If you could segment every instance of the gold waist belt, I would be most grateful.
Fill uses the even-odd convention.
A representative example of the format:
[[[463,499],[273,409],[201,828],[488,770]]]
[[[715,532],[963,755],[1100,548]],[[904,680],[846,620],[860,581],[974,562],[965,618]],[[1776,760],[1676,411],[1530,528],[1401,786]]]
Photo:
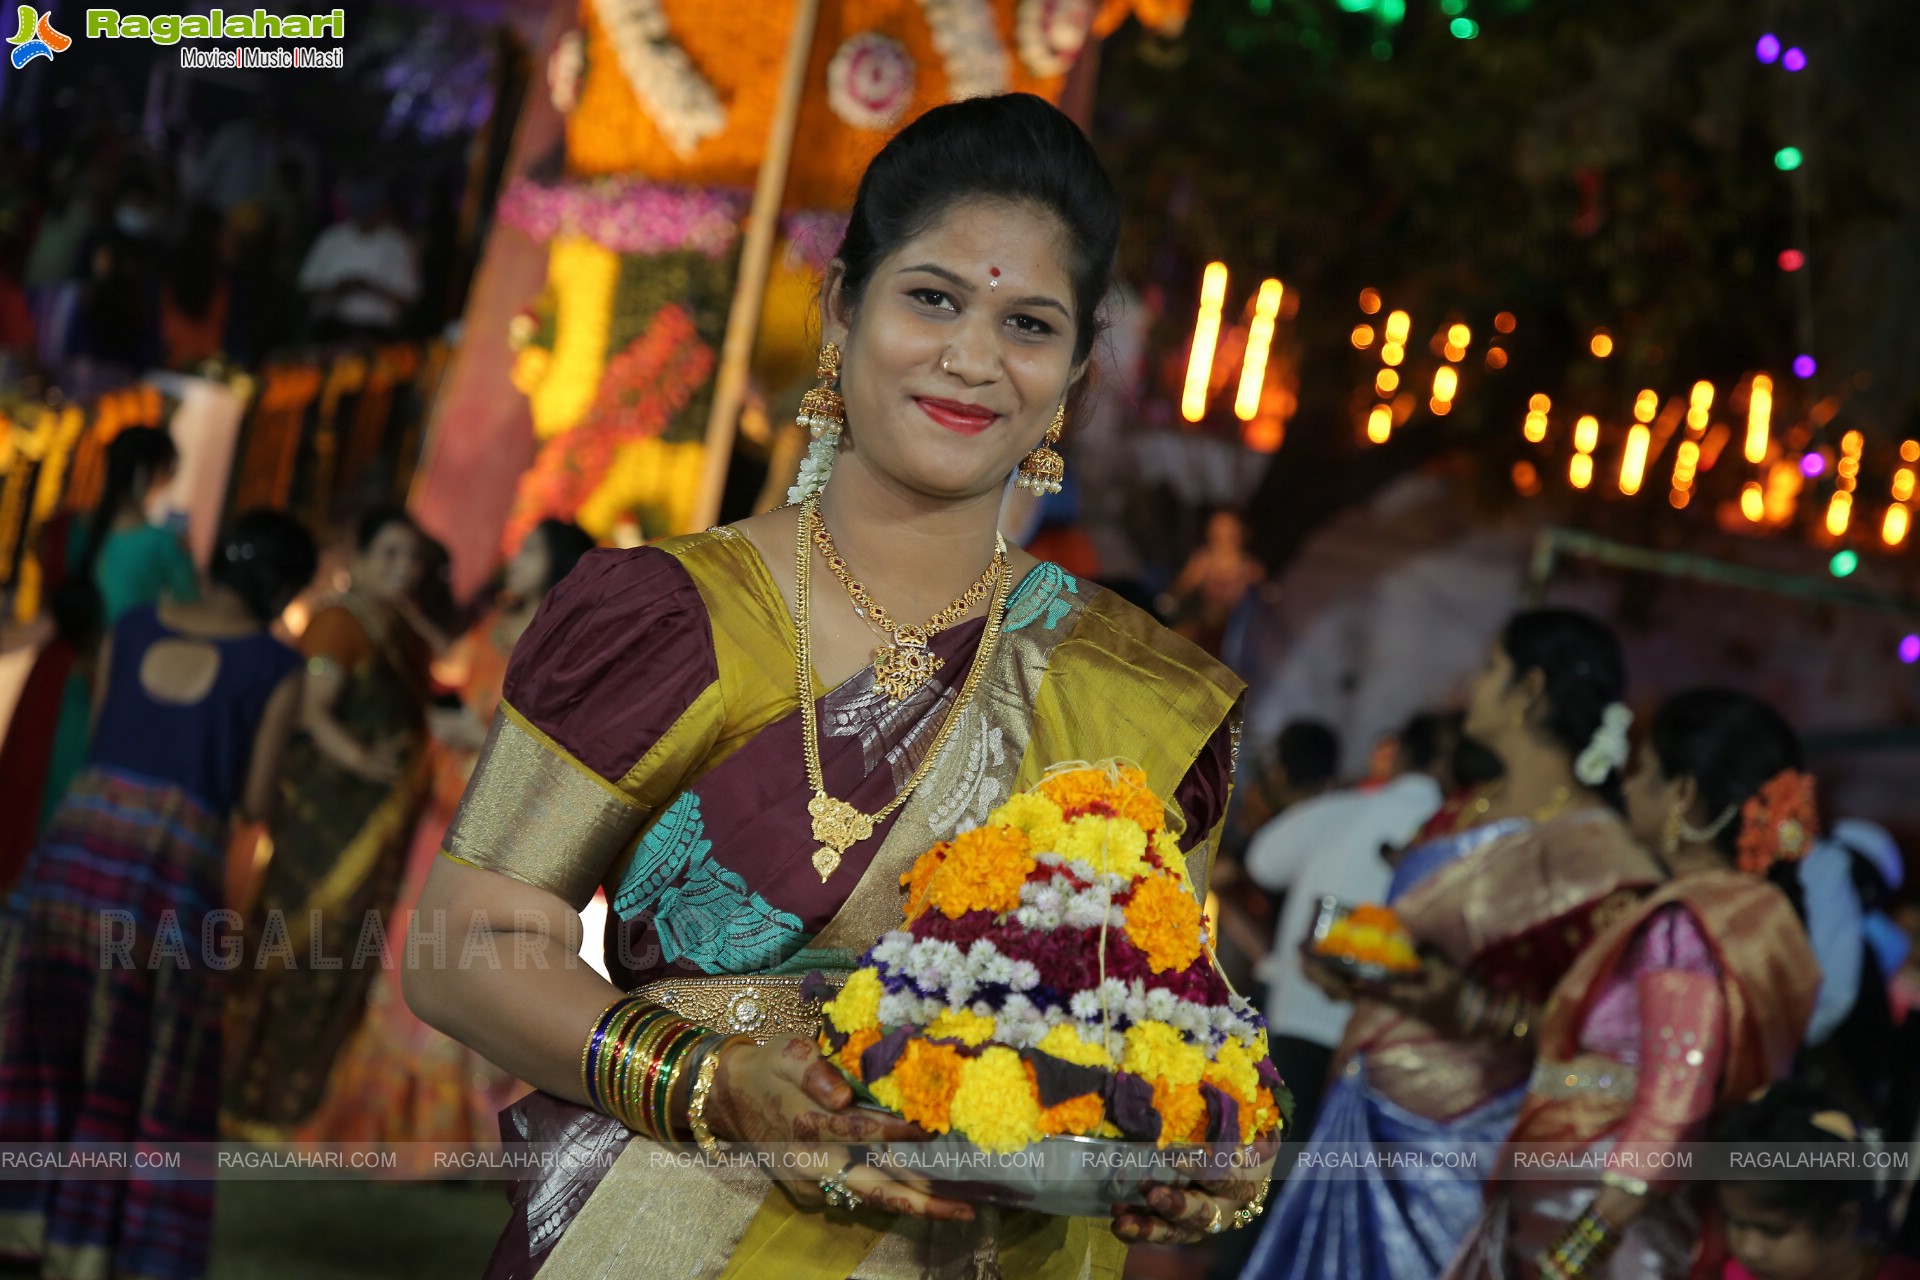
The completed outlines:
[[[1637,1082],[1637,1071],[1631,1066],[1600,1055],[1582,1055],[1569,1062],[1538,1061],[1535,1065],[1529,1091],[1539,1096],[1558,1099],[1567,1099],[1599,1093],[1625,1100],[1634,1098]]]
[[[818,1036],[822,1015],[822,1001],[801,995],[801,976],[762,977],[749,975],[723,975],[706,977],[666,978],[642,985],[631,994],[667,1008],[694,1023],[720,1034],[751,1036],[762,1043],[780,1036]],[[829,987],[836,992],[844,978],[828,978]]]

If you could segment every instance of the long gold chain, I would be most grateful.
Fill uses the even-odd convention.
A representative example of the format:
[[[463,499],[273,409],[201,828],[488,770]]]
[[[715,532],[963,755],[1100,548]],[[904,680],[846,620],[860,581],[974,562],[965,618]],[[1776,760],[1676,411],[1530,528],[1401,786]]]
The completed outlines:
[[[1003,556],[996,556],[991,583],[992,594],[985,628],[967,677],[932,744],[903,787],[885,807],[870,815],[827,793],[820,755],[817,710],[814,704],[810,632],[810,579],[811,559],[807,520],[800,520],[796,551],[796,694],[802,713],[804,757],[808,784],[814,794],[807,807],[812,819],[812,835],[820,844],[811,861],[824,884],[852,845],[865,839],[913,793],[951,736],[993,657],[1001,633],[1011,578]]]
[[[817,496],[803,504],[802,525],[863,619],[879,628],[889,641],[872,652],[876,687],[898,704],[925,685],[945,664],[931,651],[929,641],[933,636],[961,621],[987,594],[1007,563],[1004,538],[996,533],[995,552],[986,569],[966,591],[921,626],[901,626],[884,609],[852,574],[822,519]]]

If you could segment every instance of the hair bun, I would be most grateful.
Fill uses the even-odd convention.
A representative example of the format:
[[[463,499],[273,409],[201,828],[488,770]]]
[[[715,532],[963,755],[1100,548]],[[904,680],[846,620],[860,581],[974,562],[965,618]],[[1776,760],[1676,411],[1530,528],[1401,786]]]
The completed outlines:
[[[1773,777],[1742,805],[1742,828],[1738,843],[1740,870],[1762,876],[1775,862],[1798,860],[1810,850],[1818,827],[1814,779],[1799,769],[1786,769]]]

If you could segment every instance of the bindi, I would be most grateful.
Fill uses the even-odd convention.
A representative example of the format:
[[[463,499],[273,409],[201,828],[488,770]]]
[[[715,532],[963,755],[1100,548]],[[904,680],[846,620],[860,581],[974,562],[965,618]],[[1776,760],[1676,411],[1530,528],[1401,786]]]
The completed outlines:
[[[989,274],[989,290],[996,290],[1000,281],[1001,271],[997,266],[990,267]]]

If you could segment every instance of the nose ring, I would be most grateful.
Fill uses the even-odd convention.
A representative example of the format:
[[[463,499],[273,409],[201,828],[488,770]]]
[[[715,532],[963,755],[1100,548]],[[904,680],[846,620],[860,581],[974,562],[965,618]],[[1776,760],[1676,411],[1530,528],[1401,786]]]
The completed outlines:
[[[950,373],[951,357],[947,357],[942,360],[941,368],[946,372]]]

